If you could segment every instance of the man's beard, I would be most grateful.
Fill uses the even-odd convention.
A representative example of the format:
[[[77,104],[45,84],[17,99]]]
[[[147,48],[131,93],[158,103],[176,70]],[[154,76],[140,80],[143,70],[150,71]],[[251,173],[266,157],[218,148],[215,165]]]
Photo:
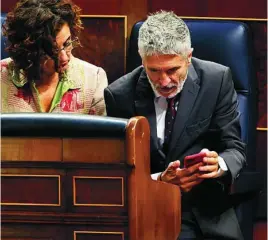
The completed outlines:
[[[172,98],[174,97],[181,92],[184,86],[184,84],[187,78],[188,72],[187,70],[187,72],[184,79],[182,80],[180,80],[176,83],[178,84],[173,83],[169,83],[166,87],[171,88],[171,87],[176,86],[177,88],[177,90],[166,98]],[[150,79],[148,75],[147,76],[148,80],[154,92],[161,96],[163,95],[158,91],[158,87],[161,85],[157,84],[154,84]]]

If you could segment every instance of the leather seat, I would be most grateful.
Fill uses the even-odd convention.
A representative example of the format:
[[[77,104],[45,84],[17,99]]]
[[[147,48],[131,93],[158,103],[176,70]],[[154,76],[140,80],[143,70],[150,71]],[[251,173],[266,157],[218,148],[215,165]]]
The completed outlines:
[[[7,58],[9,55],[5,50],[6,40],[7,42],[6,36],[5,38],[2,34],[2,29],[1,32],[1,59]],[[6,13],[1,13],[1,26],[2,26],[6,18]]]

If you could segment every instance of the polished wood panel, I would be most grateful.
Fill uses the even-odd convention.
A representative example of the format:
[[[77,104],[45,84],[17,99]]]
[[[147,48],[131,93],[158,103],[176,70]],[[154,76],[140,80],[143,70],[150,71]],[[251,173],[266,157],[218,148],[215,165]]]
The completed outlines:
[[[78,176],[73,177],[73,188],[74,190],[73,194],[74,200],[73,205],[76,206],[124,206],[124,182],[122,177],[94,177]]]
[[[60,206],[61,202],[61,190],[60,188],[61,184],[59,175],[21,175],[5,174],[1,176],[1,192],[2,196],[1,201],[1,205],[18,206],[22,205],[27,206]],[[13,193],[16,188],[16,194]]]
[[[60,139],[44,138],[22,138],[24,137],[17,138],[3,138],[1,144],[1,160],[4,161],[61,161],[62,147],[62,142]]]
[[[135,22],[139,21],[141,19],[145,18],[148,12],[147,9],[148,1],[146,0],[124,1],[118,0],[74,0],[73,2],[79,6],[82,10],[82,15],[127,15],[128,20],[127,29],[128,36],[130,35],[130,31]],[[8,12],[14,7],[17,0],[10,0],[8,1],[3,1],[1,7],[1,12]]]
[[[20,223],[16,224],[12,223],[13,224],[2,224],[1,227],[1,239],[4,240],[58,240],[67,240],[66,230],[63,226],[51,224],[34,224]]]
[[[109,232],[85,231],[78,231],[74,232],[74,240],[89,240],[87,239],[94,240],[123,240],[124,238],[124,233],[122,232]]]
[[[234,1],[230,0],[221,1],[209,0],[202,0],[204,1],[196,0],[186,0],[176,3],[173,1],[151,0],[148,0],[149,11],[152,12],[158,11],[161,9],[172,10],[176,13],[181,16],[216,17],[221,17],[244,18],[267,18],[267,4],[266,0],[260,0],[256,1],[252,0],[247,1],[239,0]]]
[[[245,1],[241,0],[232,1],[232,0],[221,1],[209,0],[181,0],[180,2],[174,1],[152,0],[139,0],[133,1],[127,0],[123,1],[119,0],[72,0],[82,8],[82,14],[98,14],[102,15],[105,14],[109,15],[114,14],[120,14],[136,16],[140,14],[151,12],[161,9],[178,11],[182,16],[195,16],[228,17],[267,18],[267,0],[260,0],[256,1],[252,0]],[[2,12],[7,12],[14,6],[17,0],[10,0],[8,1],[2,1],[1,8]]]
[[[29,144],[40,143],[40,138],[12,138],[16,140],[20,139],[16,157],[2,161],[2,207],[1,211],[2,231],[2,239],[22,239],[26,240],[33,239],[62,239],[66,240],[101,239],[106,240],[129,239],[133,240],[148,239],[153,240],[176,239],[180,230],[180,189],[176,186],[152,180],[150,174],[150,153],[149,149],[150,139],[149,124],[145,117],[136,117],[129,120],[126,130],[126,139],[116,138],[105,138],[45,139],[43,148],[48,149],[53,142],[59,149],[55,150],[58,156],[56,161],[46,160],[40,161],[40,155],[30,153]],[[3,137],[2,142],[3,155],[7,157],[15,143],[8,138]],[[33,156],[37,156],[37,160],[33,160]],[[31,150],[36,154],[36,149]]]
[[[79,162],[102,163],[117,163],[124,162],[125,155],[124,146],[124,141],[119,139],[63,139],[63,162]]]
[[[100,216],[101,214],[102,218],[101,220],[104,224],[107,219],[106,215],[109,215],[111,217],[116,215],[116,219],[120,216],[124,217],[118,222],[127,220],[128,211],[127,194],[127,186],[128,172],[131,170],[128,165],[124,164],[98,164],[94,169],[91,164],[87,164],[87,167],[79,168],[80,164],[76,164],[66,171],[66,176],[65,180],[66,190],[68,209],[69,212],[75,214],[91,214]],[[88,186],[93,181],[88,181],[85,177],[89,179],[104,179],[108,181],[116,178],[116,182],[112,184],[114,191],[111,195],[101,191],[108,189],[104,186],[100,186],[100,189],[93,186],[94,193],[91,188],[92,193],[91,195],[88,194],[88,190],[84,189],[82,192],[81,186],[84,187]],[[80,189],[78,193],[76,188],[75,190],[74,178],[80,180]],[[88,204],[88,201],[92,195],[93,194],[96,195],[93,205]],[[95,201],[101,197],[99,196],[105,196],[105,199],[101,199],[101,204],[97,205],[99,204]],[[82,180],[86,180],[84,184]]]
[[[24,219],[26,214],[28,220],[34,220],[38,221],[43,218],[48,218],[48,222],[52,219],[48,212],[64,212],[66,207],[66,197],[63,193],[64,187],[64,170],[58,169],[60,162],[47,162],[33,161],[29,162],[13,161],[4,161],[1,165],[1,201],[5,203],[1,205],[1,211],[6,213],[2,217],[2,222],[6,215],[12,214],[12,212],[17,212],[16,216],[11,217],[14,219]],[[34,212],[46,212],[46,217],[43,215],[30,215]],[[16,200],[16,204],[11,204],[11,199]],[[12,188],[11,182],[16,185]]]

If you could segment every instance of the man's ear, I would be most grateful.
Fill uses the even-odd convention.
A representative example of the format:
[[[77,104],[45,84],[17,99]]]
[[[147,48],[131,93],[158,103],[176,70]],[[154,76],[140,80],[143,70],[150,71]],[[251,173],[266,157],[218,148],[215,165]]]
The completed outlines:
[[[193,52],[189,53],[187,59],[188,57],[188,64],[190,64],[191,63],[192,53]]]
[[[145,69],[145,64],[143,58],[142,60],[142,64]]]
[[[142,63],[140,63],[144,66],[143,58],[141,54],[139,49],[138,48],[138,52],[140,56]]]
[[[193,49],[192,47],[191,50],[189,53],[187,59],[188,57],[188,63],[191,63],[191,61]]]

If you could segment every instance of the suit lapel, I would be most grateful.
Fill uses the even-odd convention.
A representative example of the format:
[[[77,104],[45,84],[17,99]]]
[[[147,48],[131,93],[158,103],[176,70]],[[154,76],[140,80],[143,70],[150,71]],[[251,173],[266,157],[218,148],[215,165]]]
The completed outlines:
[[[166,157],[170,158],[174,153],[178,154],[178,150],[179,152],[183,150],[183,145],[188,143],[179,142],[186,125],[186,123],[190,115],[199,91],[200,86],[197,84],[198,78],[198,76],[193,66],[191,65],[190,65],[187,78],[185,82],[183,90],[180,97],[179,103],[175,120],[173,128],[168,156]]]
[[[141,116],[145,116],[149,122],[151,139],[153,139],[153,143],[156,147],[158,149],[157,139],[156,122],[156,116],[154,102],[154,98],[155,96],[149,82],[148,81],[147,76],[145,70],[143,70],[137,83],[136,89],[135,104],[136,110],[136,114]]]

